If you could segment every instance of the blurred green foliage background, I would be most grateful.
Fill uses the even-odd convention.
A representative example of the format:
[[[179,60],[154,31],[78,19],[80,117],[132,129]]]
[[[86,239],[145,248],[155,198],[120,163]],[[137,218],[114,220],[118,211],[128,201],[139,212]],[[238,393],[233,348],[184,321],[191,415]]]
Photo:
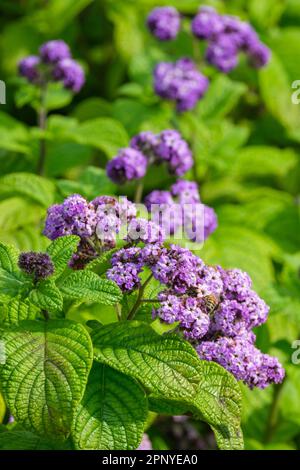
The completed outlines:
[[[216,209],[219,219],[219,228],[208,240],[198,254],[208,262],[221,264],[225,267],[238,267],[249,272],[259,293],[271,306],[270,319],[257,331],[259,347],[264,351],[278,356],[285,365],[287,376],[282,386],[261,391],[250,391],[243,387],[244,395],[243,428],[248,449],[300,449],[300,364],[292,364],[293,344],[300,336],[300,105],[292,104],[292,83],[300,78],[300,0],[232,0],[200,2],[196,0],[26,0],[0,0],[0,79],[6,83],[6,105],[0,105],[0,237],[2,241],[13,243],[24,249],[41,249],[47,243],[40,231],[49,204],[77,191],[90,198],[100,194],[114,193],[116,189],[106,178],[104,169],[107,159],[115,155],[119,147],[127,146],[130,137],[141,130],[159,131],[173,126],[174,119],[194,150],[195,168],[190,176],[199,182],[202,200]],[[263,40],[272,50],[272,60],[266,68],[256,72],[243,63],[229,76],[225,76],[203,65],[203,69],[211,78],[211,87],[194,112],[175,117],[172,106],[155,97],[152,88],[152,69],[159,60],[173,60],[184,55],[202,55],[202,45],[195,46],[188,31],[188,20],[177,40],[161,44],[150,36],[145,27],[146,14],[155,6],[173,5],[188,16],[194,15],[200,4],[211,4],[221,12],[236,14],[253,24]],[[75,98],[58,87],[53,87],[47,104],[50,115],[47,134],[47,157],[46,178],[38,178],[34,175],[37,159],[39,133],[32,104],[32,88],[17,77],[17,63],[23,56],[36,53],[41,43],[62,37],[70,46],[75,58],[84,66],[87,80],[83,89]],[[167,448],[175,445],[169,421],[167,427],[153,425],[149,431],[156,448]],[[147,177],[146,188],[168,188],[171,181],[169,175],[161,173]],[[206,440],[206,427],[200,427],[199,431]]]

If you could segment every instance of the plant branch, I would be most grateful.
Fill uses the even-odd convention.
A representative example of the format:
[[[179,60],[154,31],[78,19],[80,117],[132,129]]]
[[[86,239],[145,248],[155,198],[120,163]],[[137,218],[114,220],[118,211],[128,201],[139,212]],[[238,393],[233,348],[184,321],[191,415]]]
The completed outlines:
[[[38,124],[39,128],[43,133],[46,129],[47,125],[47,113],[46,104],[47,84],[45,83],[41,85],[40,104],[40,108],[38,114]],[[46,156],[46,141],[44,136],[41,136],[40,140],[39,157],[37,171],[38,175],[43,175],[44,171],[45,162]]]
[[[267,443],[271,442],[274,433],[276,428],[277,424],[278,411],[280,403],[280,399],[285,381],[285,378],[280,385],[275,386],[274,391],[273,398],[268,418],[267,423],[265,434],[264,442]]]
[[[149,277],[146,280],[144,284],[140,287],[137,299],[131,310],[128,315],[127,320],[132,320],[134,317],[139,307],[142,302],[142,298],[146,288],[153,276],[152,272]]]
[[[143,194],[144,184],[142,179],[138,184],[136,190],[134,200],[135,203],[137,204],[141,203]]]

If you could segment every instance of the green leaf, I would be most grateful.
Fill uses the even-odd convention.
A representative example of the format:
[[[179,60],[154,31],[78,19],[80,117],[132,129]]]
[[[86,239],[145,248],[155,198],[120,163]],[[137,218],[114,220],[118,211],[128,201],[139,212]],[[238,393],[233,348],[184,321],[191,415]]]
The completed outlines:
[[[6,271],[13,273],[18,271],[18,264],[19,252],[12,246],[4,244],[0,242],[0,268],[1,268]]]
[[[4,316],[3,323],[6,325],[17,325],[21,321],[26,320],[30,320],[35,319],[40,310],[40,309],[30,303],[26,300],[24,301],[17,298],[7,304],[3,306],[3,318]]]
[[[69,320],[52,320],[43,322],[33,321],[24,321],[21,325],[12,327],[8,330],[1,330],[0,338],[5,344],[6,362],[0,369],[0,378],[2,390],[9,408],[16,420],[26,428],[43,436],[51,435],[57,438],[65,438],[69,434],[74,410],[79,403],[83,395],[92,361],[92,347],[89,336],[84,327]]]
[[[241,411],[240,406],[241,397],[239,387],[233,376],[217,364],[212,362],[200,361],[194,349],[186,342],[182,340],[176,335],[167,334],[162,336],[157,334],[149,325],[134,321],[108,325],[92,331],[91,335],[94,346],[94,355],[95,359],[139,380],[149,393],[153,401],[163,399],[171,405],[181,403],[184,409],[194,412],[195,416],[209,423],[217,432],[217,437],[222,448],[242,448],[242,436],[239,425]]]
[[[129,377],[105,365],[95,363],[91,371],[83,400],[79,406],[73,425],[72,436],[77,449],[92,450],[132,450],[137,448],[142,438],[143,433],[147,418],[147,401],[144,392],[138,384]]]
[[[5,302],[9,301],[10,299],[19,295],[25,290],[30,287],[31,283],[25,279],[22,273],[5,271],[5,270],[0,268],[0,301]]]
[[[59,237],[51,243],[47,249],[47,253],[50,255],[51,259],[54,264],[55,270],[53,277],[54,279],[60,276],[65,269],[69,260],[70,260],[72,256],[77,249],[80,239],[79,237],[74,235]]]
[[[235,81],[234,82],[224,75],[219,75],[210,85],[208,91],[199,104],[198,109],[199,118],[206,120],[211,119],[216,120],[225,117],[237,104],[239,100],[246,90],[245,84]]]
[[[28,431],[11,430],[13,431],[6,431],[0,434],[0,450],[54,450],[58,448],[54,443],[42,437],[36,435]]]
[[[2,423],[6,413],[6,407],[5,402],[1,393],[0,394],[0,424]],[[0,447],[1,449],[1,445]]]
[[[120,148],[128,146],[129,137],[124,128],[118,121],[110,118],[98,118],[83,122],[78,128],[73,136],[74,139],[79,143],[86,145],[90,145],[103,151],[109,157],[115,156]]]
[[[60,290],[66,298],[75,299],[91,302],[97,302],[108,305],[112,305],[120,301],[122,297],[122,294],[118,286],[112,281],[100,278],[96,273],[89,271],[78,271],[72,273],[64,279],[60,286]]]
[[[0,178],[0,195],[7,197],[11,195],[20,195],[25,196],[36,202],[46,208],[54,202],[55,188],[54,184],[51,181],[34,174],[28,173],[23,173],[11,173]]]
[[[299,124],[300,116],[299,107],[292,104],[292,90],[290,80],[287,73],[278,57],[272,51],[272,57],[268,65],[259,71],[259,81],[262,97],[270,113],[285,127],[290,131],[294,131],[297,132]]]
[[[60,291],[52,280],[47,280],[43,281],[40,281],[37,285],[35,289],[31,291],[29,297],[29,301],[41,309],[48,310],[51,312],[61,311],[63,307],[63,299],[62,295]]]

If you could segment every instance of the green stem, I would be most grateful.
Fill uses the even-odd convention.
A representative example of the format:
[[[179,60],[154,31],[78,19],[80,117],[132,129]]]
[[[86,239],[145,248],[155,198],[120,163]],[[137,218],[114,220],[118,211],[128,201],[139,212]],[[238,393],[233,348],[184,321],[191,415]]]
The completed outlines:
[[[118,321],[122,321],[122,311],[121,306],[118,302],[115,306],[117,316],[118,320]]]
[[[40,108],[38,114],[38,124],[39,128],[43,133],[46,129],[47,125],[47,116],[46,101],[47,87],[47,83],[41,85],[40,104]],[[46,157],[46,141],[43,135],[40,139],[39,157],[37,169],[37,173],[42,176],[44,172],[45,161]]]
[[[282,383],[276,386],[275,385],[273,397],[267,423],[265,434],[264,442],[267,443],[271,442],[274,433],[277,425],[277,420],[279,407],[280,403],[280,399],[282,392],[285,379],[284,379]]]
[[[137,204],[141,203],[143,194],[144,184],[142,179],[138,184],[136,190],[135,196],[134,198],[134,202]]]
[[[44,317],[44,318],[47,322],[50,318],[48,311],[43,309],[41,312]]]
[[[152,272],[149,277],[146,279],[145,283],[141,286],[139,290],[137,299],[131,310],[128,315],[127,320],[132,320],[134,317],[139,307],[142,302],[142,298],[146,288],[153,276]]]

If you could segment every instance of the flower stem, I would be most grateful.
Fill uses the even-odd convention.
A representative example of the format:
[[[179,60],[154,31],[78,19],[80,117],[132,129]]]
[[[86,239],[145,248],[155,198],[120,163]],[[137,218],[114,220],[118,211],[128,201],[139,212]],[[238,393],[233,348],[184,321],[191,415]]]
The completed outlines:
[[[132,320],[134,317],[139,307],[142,302],[143,295],[145,291],[145,289],[152,278],[153,276],[153,274],[151,273],[139,290],[137,299],[131,310],[128,315],[127,320]]]
[[[48,311],[43,309],[41,312],[44,317],[44,318],[47,322],[50,318]]]
[[[144,184],[142,179],[138,184],[136,190],[135,196],[134,198],[134,202],[137,204],[141,203],[143,194]]]
[[[47,126],[47,113],[46,104],[47,84],[45,83],[41,85],[40,102],[40,108],[38,114],[38,125],[40,130],[44,132]],[[44,136],[40,137],[39,157],[37,169],[37,173],[40,175],[44,175],[44,170],[46,155],[46,141]]]
[[[122,311],[121,306],[118,302],[115,306],[117,317],[119,322],[120,321],[122,320]]]
[[[280,399],[282,392],[285,379],[284,379],[281,384],[275,386],[274,390],[273,399],[271,405],[266,427],[265,436],[264,442],[267,443],[271,442],[274,433],[276,428],[277,422],[279,403],[280,405]]]

